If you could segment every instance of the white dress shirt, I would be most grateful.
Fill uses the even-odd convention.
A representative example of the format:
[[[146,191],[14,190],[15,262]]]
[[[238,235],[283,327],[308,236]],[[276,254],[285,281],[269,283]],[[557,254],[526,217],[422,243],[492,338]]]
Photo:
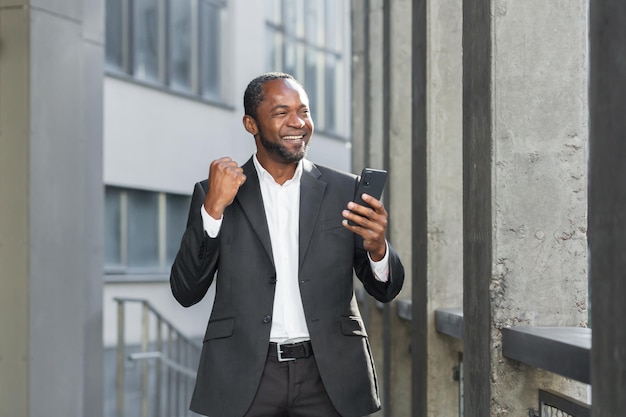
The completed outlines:
[[[298,282],[300,187],[300,180],[302,173],[302,161],[298,163],[294,176],[282,185],[276,183],[271,175],[260,164],[255,154],[253,160],[258,175],[270,236],[276,271],[276,285],[270,341],[281,342],[287,341],[294,342],[309,339],[309,334],[304,313]],[[213,238],[218,236],[221,225],[222,219],[217,220],[210,216],[202,206],[201,211],[205,232]],[[378,262],[370,261],[376,279],[382,282],[386,282],[388,278],[388,255],[386,250],[385,258]]]

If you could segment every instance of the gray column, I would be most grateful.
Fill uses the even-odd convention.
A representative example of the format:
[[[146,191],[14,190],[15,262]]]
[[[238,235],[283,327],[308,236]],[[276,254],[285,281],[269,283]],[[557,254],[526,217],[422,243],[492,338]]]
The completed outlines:
[[[408,0],[367,0],[352,2],[353,24],[353,168],[356,173],[366,166],[388,170],[389,176],[383,199],[389,214],[389,237],[392,244],[399,252],[406,267],[405,286],[400,298],[411,298],[411,219],[412,131],[411,82],[412,78],[411,39],[412,2]],[[372,302],[366,297],[362,305],[376,361],[383,406],[380,416],[397,416],[408,415],[411,402],[411,375],[409,323],[400,321],[394,304],[383,306]]]
[[[589,90],[590,128],[589,238],[590,254],[590,271],[592,306],[592,367],[591,372],[593,405],[591,414],[595,417],[623,416],[626,404],[626,327],[623,323],[626,312],[624,297],[626,293],[626,225],[626,119],[623,114],[626,107],[626,62],[624,52],[626,41],[626,3],[621,0],[595,0],[590,2],[590,86]]]
[[[440,308],[461,307],[463,302],[463,231],[462,110],[462,0],[429,0],[425,11],[427,23],[424,30],[428,44],[425,66],[428,77],[426,85],[427,121],[428,128],[421,134],[426,136],[427,176],[427,238],[427,269],[428,285],[424,290],[427,296],[424,309],[428,312],[424,323],[428,333],[427,367],[428,371],[427,394],[428,413],[413,415],[437,415],[456,416],[459,411],[459,383],[453,379],[452,368],[458,365],[462,345],[459,341],[437,333],[434,324],[435,311]],[[418,200],[424,189],[414,188],[414,201]],[[424,23],[418,23],[413,30],[418,30]],[[413,170],[421,170],[418,165]]]
[[[585,389],[571,381],[530,368],[521,368],[515,363],[502,357],[500,329],[511,326],[584,326],[586,322],[587,267],[586,250],[587,74],[586,70],[587,2],[564,0],[547,2],[539,0],[516,2],[501,0],[466,0],[463,5],[464,219],[464,323],[465,416],[502,415],[525,415],[537,402],[537,389],[541,386],[559,386],[562,392],[581,398]]]
[[[28,94],[29,72],[29,52],[28,45],[29,15],[27,10],[18,6],[9,8],[2,3],[0,7],[0,199],[0,284],[3,289],[0,293],[0,328],[2,332],[0,339],[0,415],[15,416],[28,416],[29,352],[29,255],[28,251],[29,231],[29,101]]]
[[[405,288],[399,298],[411,301],[410,308],[402,308],[401,315],[411,320],[399,319],[394,307],[374,311],[368,325],[384,392],[382,416],[424,416],[434,413],[453,415],[458,412],[458,384],[452,379],[452,369],[457,363],[460,344],[436,333],[434,326],[434,310],[440,307],[460,306],[462,302],[462,261],[461,88],[461,0],[429,1],[396,0],[384,2],[370,0],[353,2],[354,89],[355,97],[353,156],[358,167],[376,163],[380,155],[390,173],[385,202],[390,214],[389,234],[392,244],[399,250],[406,268]],[[370,97],[365,106],[360,105],[361,94]]]
[[[400,255],[405,267],[405,285],[398,299],[411,299],[414,275],[412,269],[413,262],[412,243],[413,232],[412,213],[414,200],[412,195],[413,179],[413,155],[412,151],[414,110],[411,104],[413,92],[412,86],[413,74],[412,51],[412,15],[416,2],[412,0],[386,0],[386,43],[383,55],[386,76],[384,100],[386,115],[385,131],[386,151],[386,167],[389,172],[389,177],[385,204],[389,211],[389,240]],[[412,401],[411,388],[412,369],[411,362],[411,349],[418,349],[406,335],[410,325],[398,317],[396,304],[387,305],[386,336],[388,340],[386,368],[388,372],[388,386],[389,390],[385,416],[399,416],[410,415]]]
[[[102,415],[102,253],[103,249],[102,108],[104,2],[100,0],[20,1],[2,1],[0,8],[0,36],[2,40],[0,59],[0,176],[2,183],[0,190],[0,256],[2,260],[0,323],[3,329],[0,350],[0,415],[23,416],[57,415],[62,416]]]
[[[367,126],[369,107],[368,101],[369,95],[369,44],[367,36],[369,29],[369,0],[351,1],[351,51],[352,55],[351,66],[351,93],[352,118],[351,122],[352,140],[352,164],[353,172],[358,172],[364,167],[367,141],[369,130]]]
[[[464,0],[463,6],[463,205],[464,242],[463,257],[464,276],[463,293],[464,331],[464,415],[475,417],[490,415],[491,389],[490,375],[492,370],[490,357],[491,343],[491,305],[489,287],[492,265],[492,187],[491,182],[492,160],[492,100],[491,83],[492,79],[491,0]]]

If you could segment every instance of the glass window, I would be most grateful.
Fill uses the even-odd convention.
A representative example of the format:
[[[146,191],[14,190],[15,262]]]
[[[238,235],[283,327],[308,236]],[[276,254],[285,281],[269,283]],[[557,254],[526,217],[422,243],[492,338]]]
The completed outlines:
[[[125,33],[123,22],[124,21],[123,0],[106,0],[106,12],[107,16],[106,23],[106,63],[109,68],[119,71],[124,70],[125,66],[123,53],[124,49]]]
[[[283,71],[290,74],[294,75],[299,73],[298,68],[298,43],[290,39],[286,39],[284,43],[283,67]]]
[[[269,22],[271,22],[275,24],[279,24],[281,20],[282,6],[282,0],[266,0],[266,11],[267,17]]]
[[[283,71],[294,75],[305,87],[309,96],[312,116],[316,124],[316,128],[337,134],[340,127],[338,122],[342,116],[337,112],[342,108],[339,103],[345,103],[348,99],[341,88],[345,76],[342,54],[346,40],[345,28],[342,24],[346,18],[345,3],[334,0],[294,0],[290,1],[266,0],[267,13],[266,36],[268,49],[267,58],[268,69]]]
[[[223,100],[225,66],[224,59],[228,38],[223,34],[227,27],[227,0],[106,0],[106,56],[107,68],[113,72],[126,74],[140,81],[168,88],[187,95],[197,96],[216,101]]]
[[[105,226],[104,230],[105,238],[105,265],[108,267],[118,267],[122,265],[122,223],[121,192],[118,188],[106,187],[105,194]]]
[[[267,57],[267,61],[269,64],[269,68],[274,69],[282,67],[283,55],[282,53],[283,37],[282,33],[272,28],[268,28],[266,32]]]
[[[325,96],[330,98],[334,96],[338,88],[338,78],[340,73],[339,68],[339,62],[335,55],[326,55],[324,81],[325,81],[324,90]],[[327,100],[324,109],[324,121],[327,129],[333,131],[337,131],[337,124],[336,115],[337,111],[334,100]]]
[[[323,24],[323,3],[318,0],[309,0],[306,4],[306,16],[305,21],[306,39],[309,44],[314,45],[319,45],[323,44],[323,34],[321,25]]]
[[[320,107],[324,107],[330,105],[330,103],[321,103],[318,91],[319,83],[318,76],[319,58],[323,59],[323,55],[315,51],[308,51],[306,58],[306,68],[304,76],[304,85],[309,97],[311,113],[314,121],[324,126],[322,116],[318,111]]]
[[[128,193],[128,266],[132,268],[149,269],[153,270],[159,267],[159,233],[158,194],[151,192],[134,190]]]
[[[292,37],[296,37],[297,25],[297,3],[300,1],[286,1],[282,3],[282,21],[280,22],[284,31],[288,36]]]
[[[201,78],[200,82],[201,94],[207,98],[218,99],[221,95],[220,89],[221,81],[221,73],[220,69],[222,57],[221,45],[222,21],[222,10],[223,8],[205,0],[200,2],[200,36],[199,40],[200,58],[200,70]]]
[[[134,0],[133,19],[133,75],[140,79],[153,82],[159,82],[159,13],[158,0]]]
[[[343,35],[341,30],[342,26],[340,17],[342,12],[342,2],[338,2],[335,0],[326,0],[325,7],[325,18],[322,23],[324,25],[325,41],[326,47],[334,51],[340,51],[343,40]]]
[[[170,86],[177,90],[188,91],[192,91],[192,9],[190,0],[177,0],[170,2],[169,29],[170,76]]]
[[[185,229],[189,211],[190,197],[186,195],[169,194],[107,186],[105,190],[105,271],[109,274],[137,275],[142,274],[167,274],[176,255]]]

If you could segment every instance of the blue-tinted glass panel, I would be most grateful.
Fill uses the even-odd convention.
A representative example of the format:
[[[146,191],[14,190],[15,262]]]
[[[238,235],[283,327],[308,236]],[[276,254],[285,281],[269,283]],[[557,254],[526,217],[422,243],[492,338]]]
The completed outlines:
[[[217,99],[221,98],[220,86],[221,82],[220,73],[221,60],[222,7],[214,5],[210,2],[205,0],[200,2],[200,38],[199,43],[201,67],[200,65],[201,92],[203,96],[207,98]]]
[[[121,203],[121,190],[110,187],[105,187],[105,212],[104,227],[105,249],[105,268],[111,268],[120,267],[122,263],[122,258],[121,253],[122,243],[121,224],[122,220]]]
[[[133,75],[137,78],[147,81],[155,82],[159,82],[159,35],[159,13],[158,0],[134,0],[133,26],[132,30],[133,34]]]
[[[170,78],[170,87],[181,91],[190,92],[192,89],[192,10],[190,0],[175,0],[170,2],[169,30]]]
[[[315,121],[319,110],[326,103],[319,103],[318,88],[320,82],[318,74],[318,67],[323,60],[323,53],[318,53],[312,50],[308,50],[305,59],[305,70],[304,85],[309,97],[311,115]]]
[[[134,191],[128,191],[128,264],[129,268],[144,270],[154,270],[159,267],[159,233],[158,210],[158,194],[153,192],[132,190]]]
[[[124,61],[123,54],[124,46],[123,9],[123,4],[122,0],[106,0],[106,66],[110,69],[120,71],[124,71]]]
[[[289,39],[285,39],[283,49],[283,64],[282,71],[292,75],[297,78],[299,78],[298,69],[298,43],[290,38]]]
[[[337,122],[336,118],[337,110],[336,106],[337,94],[337,89],[338,63],[339,65],[337,58],[333,55],[327,55],[325,62],[324,87],[324,91],[326,99],[324,105],[324,112],[325,130],[334,131],[337,129]]]

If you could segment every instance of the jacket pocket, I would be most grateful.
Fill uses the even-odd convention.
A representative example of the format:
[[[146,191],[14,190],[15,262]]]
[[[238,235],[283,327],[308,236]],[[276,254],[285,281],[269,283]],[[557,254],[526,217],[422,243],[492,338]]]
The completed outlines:
[[[353,336],[358,336],[367,337],[367,334],[364,323],[361,317],[355,316],[348,316],[346,317],[341,317],[341,330],[344,335]]]
[[[321,222],[321,230],[323,231],[335,229],[339,228],[343,228],[342,222],[343,218],[344,217],[336,217],[334,218],[326,219]]]
[[[214,339],[229,337],[233,334],[234,322],[234,318],[230,317],[230,318],[221,319],[217,320],[209,321],[205,335],[204,342],[209,340]]]

